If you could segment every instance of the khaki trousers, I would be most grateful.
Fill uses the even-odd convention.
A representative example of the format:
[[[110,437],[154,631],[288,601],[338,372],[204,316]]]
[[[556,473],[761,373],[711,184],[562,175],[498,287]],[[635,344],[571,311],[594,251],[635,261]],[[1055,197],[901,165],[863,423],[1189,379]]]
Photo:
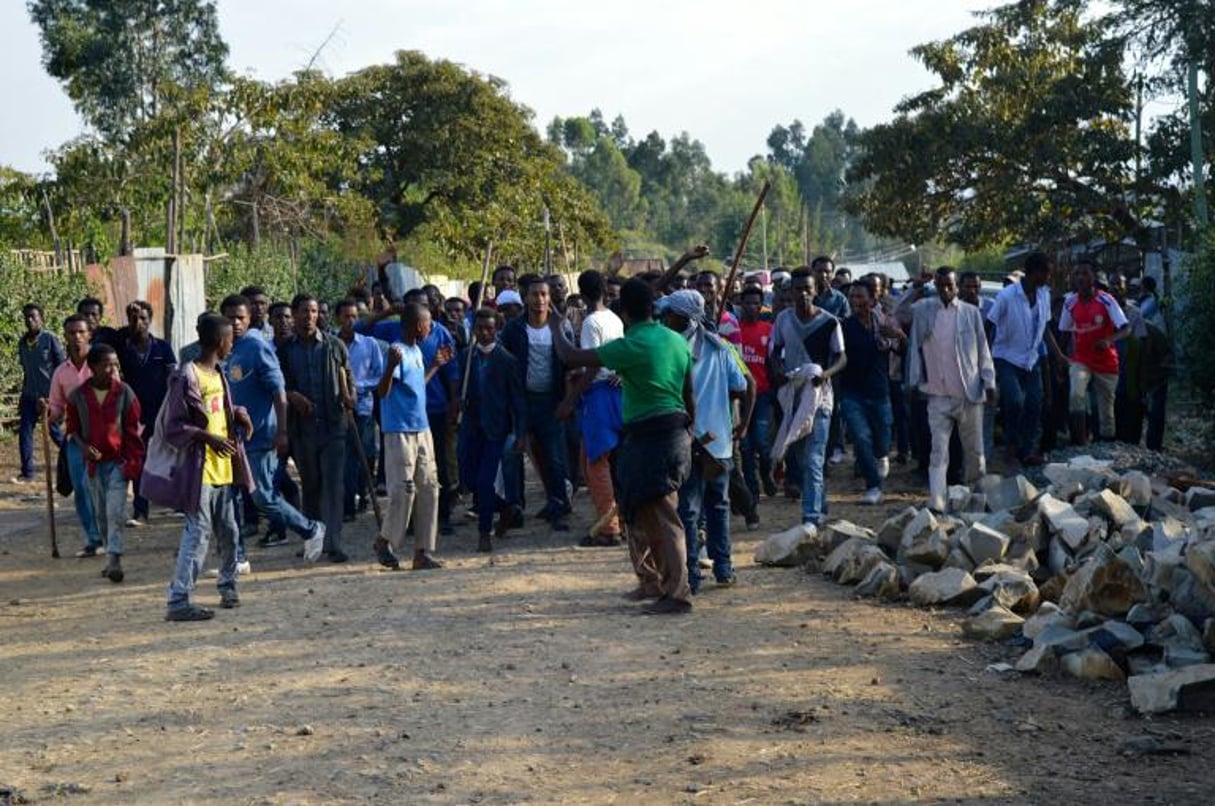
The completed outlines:
[[[927,417],[931,435],[931,451],[929,465],[929,504],[932,509],[945,512],[947,497],[947,476],[950,438],[956,425],[963,452],[966,483],[971,483],[985,474],[985,463],[982,422],[983,403],[973,404],[963,399],[930,394],[927,404]]]
[[[1069,413],[1075,415],[1088,414],[1088,388],[1091,380],[1096,392],[1098,412],[1099,432],[1102,438],[1113,439],[1115,435],[1115,401],[1119,373],[1096,373],[1083,364],[1072,362],[1069,366]]]
[[[686,542],[682,523],[678,515],[678,494],[673,492],[637,508],[627,530],[631,558],[642,589],[648,593],[680,601],[690,602],[691,594],[688,578]]]
[[[398,552],[403,548],[411,514],[413,518],[415,550],[434,551],[436,544],[439,485],[432,437],[429,430],[417,432],[384,434],[386,488],[389,498],[382,535]]]

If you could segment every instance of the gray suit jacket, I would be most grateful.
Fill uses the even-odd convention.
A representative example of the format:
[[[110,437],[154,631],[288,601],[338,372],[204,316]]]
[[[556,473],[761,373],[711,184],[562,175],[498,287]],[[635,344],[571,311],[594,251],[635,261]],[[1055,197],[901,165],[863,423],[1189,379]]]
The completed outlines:
[[[982,315],[978,307],[959,301],[955,345],[955,353],[968,400],[971,404],[983,402],[985,389],[995,389],[994,366],[985,333]],[[912,305],[912,320],[908,346],[908,361],[905,385],[909,391],[920,391],[927,378],[922,347],[933,331],[937,314],[943,308],[939,297],[928,297]]]

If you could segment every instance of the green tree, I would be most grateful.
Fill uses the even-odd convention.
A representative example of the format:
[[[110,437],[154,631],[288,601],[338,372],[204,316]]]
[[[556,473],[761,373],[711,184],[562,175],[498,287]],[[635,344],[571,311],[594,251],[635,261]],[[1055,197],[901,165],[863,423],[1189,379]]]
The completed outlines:
[[[918,46],[911,52],[936,76],[941,84],[898,105],[895,121],[870,128],[860,136],[861,155],[848,176],[855,189],[848,204],[872,232],[923,244],[939,237],[971,249],[1012,241],[1035,241],[1101,235],[1118,238],[1138,228],[1125,196],[1135,147],[1129,125],[1133,115],[1132,93],[1124,71],[1123,46],[1107,19],[1088,16],[1083,0],[1020,0],[980,15],[982,23],[947,40]]]

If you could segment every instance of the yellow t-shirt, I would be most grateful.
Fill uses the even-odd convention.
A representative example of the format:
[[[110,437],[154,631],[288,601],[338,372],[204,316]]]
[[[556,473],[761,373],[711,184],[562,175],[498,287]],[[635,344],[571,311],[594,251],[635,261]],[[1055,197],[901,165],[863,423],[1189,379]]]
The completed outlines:
[[[229,438],[224,400],[224,389],[219,373],[207,370],[195,364],[204,409],[207,414],[207,432],[225,439]],[[231,485],[233,481],[233,471],[231,458],[221,456],[209,445],[206,449],[203,468],[203,483],[214,486]]]

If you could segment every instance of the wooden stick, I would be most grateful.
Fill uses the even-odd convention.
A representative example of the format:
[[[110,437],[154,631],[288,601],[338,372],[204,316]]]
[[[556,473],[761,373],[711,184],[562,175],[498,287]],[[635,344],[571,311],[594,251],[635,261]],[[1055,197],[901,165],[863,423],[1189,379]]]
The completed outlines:
[[[383,530],[383,518],[375,491],[376,486],[375,479],[358,430],[357,418],[354,411],[347,409],[348,426],[353,435],[357,453],[368,484],[367,490],[372,504],[373,512],[377,522],[378,529]]]
[[[47,501],[47,510],[51,537],[52,557],[58,559],[60,554],[57,542],[57,533],[54,506],[54,486],[53,477],[56,472],[56,465],[52,462],[50,444],[50,412],[49,407],[44,412],[42,418],[42,437],[44,457],[44,471]]]
[[[725,312],[727,299],[738,271],[741,260],[753,225],[762,207],[767,194],[771,186],[770,180],[765,179],[753,209],[747,221],[733,259],[730,273],[722,293],[722,297],[716,317],[719,326]]]

